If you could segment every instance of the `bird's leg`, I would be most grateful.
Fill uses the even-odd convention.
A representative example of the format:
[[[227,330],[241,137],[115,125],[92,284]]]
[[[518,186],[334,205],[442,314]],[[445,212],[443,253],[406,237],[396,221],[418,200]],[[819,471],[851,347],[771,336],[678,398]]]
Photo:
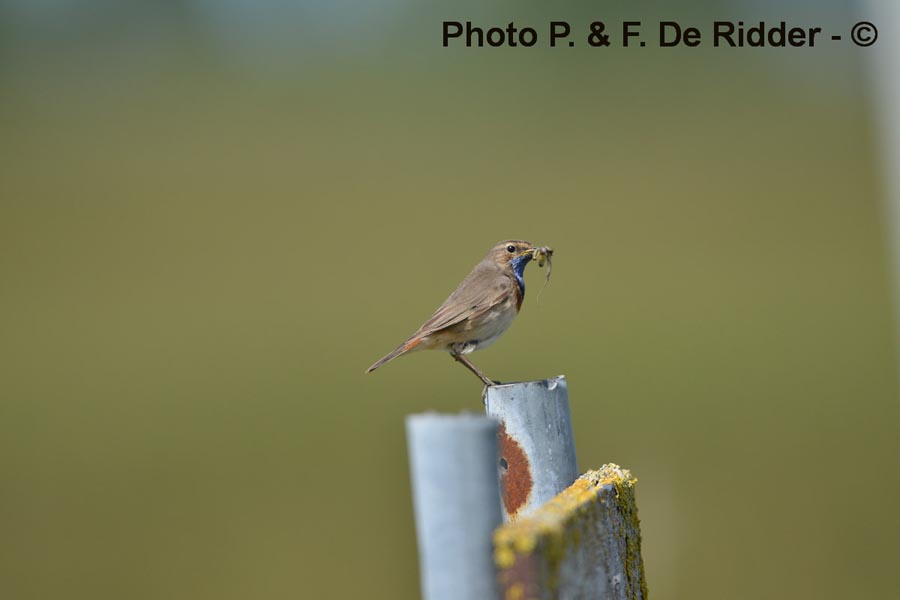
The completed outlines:
[[[450,354],[453,359],[462,364],[473,373],[487,386],[495,385],[495,382],[488,378],[463,355],[451,349]]]

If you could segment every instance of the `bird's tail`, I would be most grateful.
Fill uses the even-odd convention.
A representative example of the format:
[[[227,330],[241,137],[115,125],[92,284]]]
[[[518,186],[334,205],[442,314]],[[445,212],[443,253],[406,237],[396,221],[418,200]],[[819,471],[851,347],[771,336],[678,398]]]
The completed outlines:
[[[367,369],[366,373],[370,373],[386,363],[411,350],[417,346],[422,342],[422,338],[412,338],[402,344],[385,356],[380,359]]]

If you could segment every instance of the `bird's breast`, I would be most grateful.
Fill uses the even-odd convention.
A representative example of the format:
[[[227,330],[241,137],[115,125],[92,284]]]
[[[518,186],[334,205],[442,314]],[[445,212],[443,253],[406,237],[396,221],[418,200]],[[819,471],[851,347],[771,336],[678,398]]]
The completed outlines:
[[[464,351],[469,352],[486,347],[494,342],[510,327],[518,312],[519,301],[511,294],[507,299],[470,321],[466,333],[468,343]]]

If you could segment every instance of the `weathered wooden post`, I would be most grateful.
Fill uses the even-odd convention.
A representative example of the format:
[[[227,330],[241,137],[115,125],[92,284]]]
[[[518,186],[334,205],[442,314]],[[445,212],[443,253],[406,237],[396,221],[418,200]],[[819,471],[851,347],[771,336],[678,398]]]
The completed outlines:
[[[529,514],[572,484],[579,475],[568,400],[567,384],[564,375],[548,379],[491,386],[486,389],[485,406],[487,414],[499,420],[499,458],[501,489],[505,519],[509,520]]]
[[[598,471],[589,471],[563,492],[528,516],[506,524],[499,528],[494,537],[495,557],[503,598],[522,600],[646,600],[647,592],[641,555],[641,539],[634,493],[635,479],[630,472],[613,464],[607,464]]]
[[[418,541],[421,587],[423,600],[493,600],[497,593],[497,581],[492,559],[492,533],[502,522],[497,467],[498,462],[497,445],[498,421],[478,414],[442,415],[432,413],[407,416],[406,423],[416,528]]]

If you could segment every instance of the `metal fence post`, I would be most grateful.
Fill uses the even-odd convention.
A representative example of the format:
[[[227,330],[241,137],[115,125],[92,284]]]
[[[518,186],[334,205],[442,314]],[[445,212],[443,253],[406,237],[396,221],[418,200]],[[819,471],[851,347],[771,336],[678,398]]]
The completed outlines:
[[[508,520],[529,514],[572,484],[579,475],[570,414],[566,381],[564,375],[550,379],[491,386],[486,390],[485,405],[487,414],[500,420],[499,443],[500,484],[503,501],[504,517]]]
[[[423,600],[494,600],[497,596],[497,584],[492,557],[492,533],[502,522],[497,467],[497,420],[479,415],[441,415],[433,413],[407,416],[406,421],[416,528],[418,541],[421,589]]]

